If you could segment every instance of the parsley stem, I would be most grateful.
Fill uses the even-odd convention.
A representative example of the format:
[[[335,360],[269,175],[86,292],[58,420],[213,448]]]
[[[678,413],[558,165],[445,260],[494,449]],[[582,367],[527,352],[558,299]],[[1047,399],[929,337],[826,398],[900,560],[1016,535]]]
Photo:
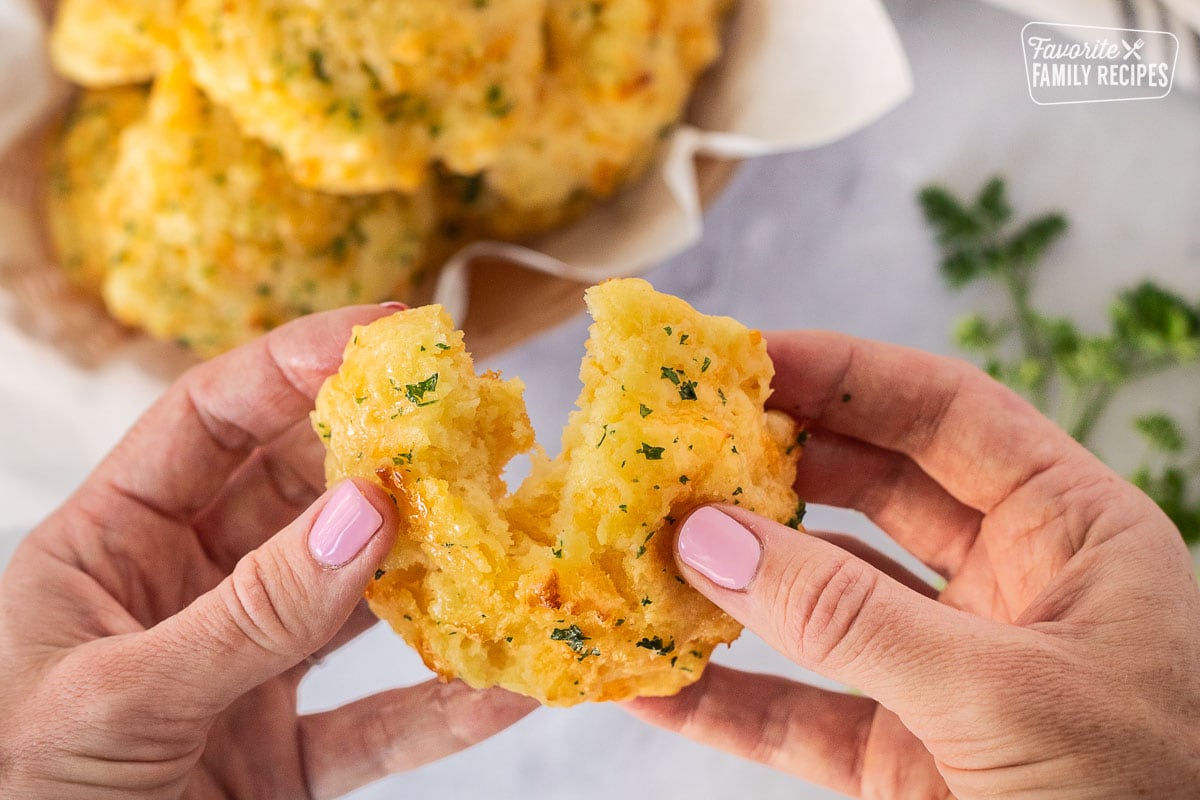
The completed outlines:
[[[1101,385],[1099,389],[1085,405],[1081,414],[1067,429],[1071,436],[1077,441],[1086,445],[1096,425],[1115,396],[1115,387],[1111,384],[1106,383]]]
[[[1063,429],[1087,447],[1098,425],[1109,414],[1114,397],[1128,386],[1160,372],[1200,363],[1200,305],[1148,280],[1119,292],[1110,309],[1111,332],[1099,335],[1085,334],[1071,318],[1043,314],[1031,304],[1033,282],[1047,251],[1066,231],[1069,223],[1060,212],[1048,212],[1010,228],[1013,210],[1007,200],[1003,178],[990,179],[973,201],[959,199],[941,186],[926,186],[917,198],[942,250],[939,268],[949,287],[958,288],[977,281],[990,281],[1007,297],[1008,307],[998,323],[976,313],[960,318],[953,333],[960,346],[983,356],[986,372],[1025,395],[1042,413],[1053,416]],[[1132,428],[1148,442],[1153,459],[1147,457],[1130,479],[1162,508],[1189,541],[1200,541],[1200,500],[1193,499],[1200,459],[1185,457],[1186,440],[1171,415],[1160,412],[1135,417]]]
[[[1049,366],[1048,347],[1043,338],[1038,322],[1039,316],[1030,303],[1030,287],[1027,268],[1023,264],[1004,273],[1005,281],[1011,300],[1016,311],[1016,329],[1025,353],[1042,365]],[[1029,388],[1032,402],[1040,410],[1046,413],[1048,404],[1047,385],[1050,369],[1043,369],[1039,377]]]
[[[1102,417],[1118,390],[1118,386],[1107,382],[1100,384],[1099,392],[1091,398],[1077,419],[1065,429],[1078,441],[1086,446],[1094,427]],[[1142,363],[1128,367],[1128,371],[1123,378],[1124,385],[1131,385],[1149,377],[1171,370],[1179,366],[1177,362],[1166,360],[1160,360],[1147,363]]]

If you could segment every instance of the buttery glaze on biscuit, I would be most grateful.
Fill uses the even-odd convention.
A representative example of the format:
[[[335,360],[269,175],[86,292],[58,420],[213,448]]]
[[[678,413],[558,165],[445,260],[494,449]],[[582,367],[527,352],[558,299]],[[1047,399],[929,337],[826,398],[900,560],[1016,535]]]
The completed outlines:
[[[716,645],[736,639],[741,626],[684,583],[674,565],[670,539],[674,522],[699,503],[718,501],[741,505],[782,522],[794,519],[798,504],[792,486],[800,450],[797,426],[786,414],[763,410],[773,372],[761,335],[728,318],[703,316],[679,299],[657,293],[643,280],[611,281],[587,291],[588,305],[595,319],[581,372],[583,390],[563,436],[562,454],[550,460],[536,448],[518,380],[476,373],[462,337],[439,306],[404,311],[355,330],[342,367],[320,391],[312,423],[327,447],[326,474],[331,483],[351,475],[375,480],[391,494],[402,514],[399,540],[366,592],[371,608],[415,647],[431,670],[478,687],[499,685],[553,705],[672,694],[699,677]],[[500,475],[514,455],[533,451],[531,475],[510,495]]]

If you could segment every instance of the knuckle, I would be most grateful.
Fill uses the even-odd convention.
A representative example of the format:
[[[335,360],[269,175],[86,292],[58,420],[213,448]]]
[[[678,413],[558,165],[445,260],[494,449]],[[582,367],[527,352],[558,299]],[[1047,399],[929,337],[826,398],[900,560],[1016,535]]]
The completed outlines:
[[[482,697],[474,693],[464,694],[459,687],[452,684],[437,684],[434,703],[440,717],[445,723],[443,746],[447,752],[457,752],[473,745],[483,737],[480,731],[481,712],[477,705]]]
[[[354,731],[359,740],[359,750],[367,760],[373,774],[385,774],[407,770],[409,766],[400,754],[401,748],[397,745],[405,740],[407,732],[401,717],[386,713],[378,713],[365,716]]]
[[[798,661],[807,664],[827,664],[850,662],[865,647],[872,634],[867,628],[866,613],[876,588],[878,577],[869,566],[848,556],[817,568],[793,571],[792,579],[782,582],[780,603],[784,627],[784,641],[798,649]]]
[[[919,394],[910,398],[915,412],[906,417],[907,428],[902,437],[908,441],[903,449],[913,451],[924,450],[942,437],[951,412],[964,396],[984,389],[983,384],[988,378],[976,368],[961,360],[949,360],[939,371],[929,376],[933,387],[924,387]]]
[[[757,735],[744,756],[750,760],[775,767],[789,750],[789,744],[794,740],[795,719],[801,708],[791,703],[772,703],[767,706],[756,727]]]
[[[86,727],[104,727],[111,722],[128,716],[132,699],[131,686],[136,686],[139,664],[130,662],[124,649],[106,642],[102,642],[94,646],[75,650],[57,664],[47,677],[46,685],[57,699],[55,706],[76,725]]]
[[[484,738],[477,707],[480,697],[475,691],[465,692],[463,685],[438,683],[425,686],[403,697],[395,696],[363,714],[354,728],[358,746],[375,774],[384,775],[407,771],[469,747]],[[408,709],[422,708],[421,719],[415,719]]]
[[[288,595],[286,587],[295,585],[290,566],[281,558],[272,555],[269,549],[251,552],[241,559],[229,577],[219,588],[222,609],[230,621],[244,637],[265,650],[278,655],[304,655],[302,644],[310,639],[309,621],[305,615],[296,612],[295,603]]]
[[[170,676],[154,668],[128,639],[99,640],[77,648],[56,664],[43,677],[40,686],[14,714],[20,719],[20,725],[30,736],[24,739],[26,756],[33,752],[49,757],[65,748],[110,749],[137,758],[156,751],[154,745],[167,741],[175,741],[187,726],[176,726],[172,719],[155,713],[156,704],[161,705],[163,694],[171,688]]]

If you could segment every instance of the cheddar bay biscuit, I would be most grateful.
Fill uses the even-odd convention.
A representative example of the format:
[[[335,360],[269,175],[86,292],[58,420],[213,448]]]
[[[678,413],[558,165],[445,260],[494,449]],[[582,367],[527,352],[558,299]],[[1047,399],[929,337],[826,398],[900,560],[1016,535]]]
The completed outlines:
[[[642,174],[666,134],[681,117],[697,76],[720,54],[720,25],[729,0],[606,0],[600,4],[584,0],[563,0],[548,4],[546,16],[547,66],[537,114],[521,116],[515,133],[498,153],[486,174],[489,189],[512,204],[518,217],[547,218],[556,210],[584,198],[605,199]],[[514,215],[512,211],[495,216],[498,227]]]
[[[99,294],[107,268],[106,243],[107,229],[98,214],[99,196],[107,184],[117,160],[121,133],[143,115],[146,105],[147,89],[141,85],[100,90],[84,90],[56,134],[50,146],[46,198],[49,229],[56,246],[59,261],[71,282],[91,294]]]
[[[699,503],[727,501],[783,522],[793,518],[798,504],[792,488],[799,451],[796,424],[782,412],[764,412],[772,370],[761,335],[728,318],[703,316],[678,299],[656,293],[645,281],[632,279],[607,282],[588,291],[588,304],[595,320],[581,372],[583,390],[565,431],[561,455],[549,460],[536,448],[518,380],[476,374],[462,337],[439,306],[409,310],[356,329],[341,368],[320,391],[312,422],[327,447],[326,474],[330,483],[352,476],[376,480],[392,495],[401,513],[400,538],[366,592],[372,608],[415,647],[432,670],[478,687],[499,685],[556,706],[673,693],[698,678],[715,646],[736,639],[741,627],[685,583],[675,568],[670,541],[674,522]],[[533,451],[532,472],[511,495],[499,475],[513,455]]]
[[[180,0],[63,0],[58,4],[49,40],[51,60],[60,74],[84,86],[101,88],[149,81],[170,58],[174,48],[174,27]]]
[[[392,193],[346,197],[311,191],[296,185],[279,157],[262,144],[242,136],[229,113],[209,102],[180,64],[165,71],[154,83],[145,117],[124,131],[116,164],[97,204],[101,224],[105,226],[108,263],[102,290],[113,315],[160,338],[181,339],[202,355],[211,355],[244,342],[285,321],[310,312],[357,302],[375,302],[406,288],[423,260],[427,232],[432,226],[432,201],[423,194],[404,196]]]
[[[297,180],[304,185],[340,192],[415,190],[424,183],[434,161],[457,173],[474,174],[487,166],[519,115],[530,113],[542,66],[542,21],[547,0],[392,0],[362,5],[331,1],[259,0],[231,4],[221,0],[186,0],[181,25],[182,48],[201,86],[218,102],[228,107],[244,131],[279,149]]]

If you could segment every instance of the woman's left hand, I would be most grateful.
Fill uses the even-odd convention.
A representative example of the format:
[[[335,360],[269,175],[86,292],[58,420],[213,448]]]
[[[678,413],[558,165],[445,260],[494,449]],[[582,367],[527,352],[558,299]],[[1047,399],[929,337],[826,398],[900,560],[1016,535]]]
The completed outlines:
[[[373,624],[361,594],[395,538],[396,518],[386,495],[372,485],[346,482],[322,494],[322,449],[307,423],[314,396],[324,378],[336,370],[353,325],[367,323],[391,311],[380,307],[358,307],[306,318],[190,371],[147,413],[69,501],[25,539],[0,583],[0,797],[171,798],[183,797],[328,798],[460,750],[503,729],[535,707],[532,701],[497,689],[478,693],[461,684],[432,682],[382,693],[318,715],[296,713],[297,687],[312,661]]]

